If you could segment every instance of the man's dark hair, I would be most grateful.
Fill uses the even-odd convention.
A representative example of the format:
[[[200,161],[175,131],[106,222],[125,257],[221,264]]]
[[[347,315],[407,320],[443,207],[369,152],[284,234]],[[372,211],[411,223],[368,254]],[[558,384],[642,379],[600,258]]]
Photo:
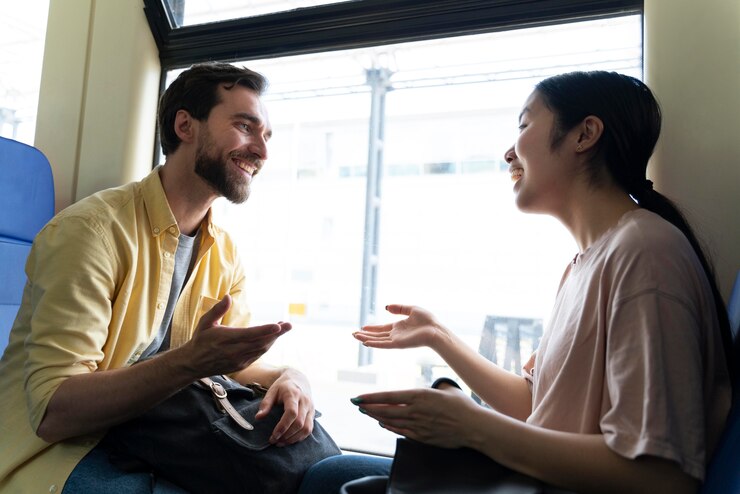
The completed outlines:
[[[207,119],[212,108],[221,102],[218,91],[219,86],[229,90],[238,85],[254,91],[257,95],[261,95],[266,90],[268,83],[266,78],[260,74],[244,67],[239,67],[225,63],[203,63],[194,65],[180,74],[165,91],[160,98],[158,114],[158,125],[162,149],[165,156],[176,151],[181,142],[174,129],[175,116],[179,110],[186,110],[194,119],[202,121]]]

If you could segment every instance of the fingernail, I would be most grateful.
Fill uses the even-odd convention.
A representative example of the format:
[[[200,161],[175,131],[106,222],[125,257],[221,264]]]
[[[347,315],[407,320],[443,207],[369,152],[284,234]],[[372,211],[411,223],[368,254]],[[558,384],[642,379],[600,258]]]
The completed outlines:
[[[361,413],[365,414],[369,413],[364,409],[362,408],[358,408]]]
[[[361,403],[363,403],[363,399],[359,397],[354,397],[356,398],[351,398],[351,400],[350,400],[354,405],[358,405]]]
[[[386,305],[385,308],[385,310],[388,310],[388,307],[390,306]]]
[[[380,427],[385,428],[385,425],[381,422],[378,423]]]

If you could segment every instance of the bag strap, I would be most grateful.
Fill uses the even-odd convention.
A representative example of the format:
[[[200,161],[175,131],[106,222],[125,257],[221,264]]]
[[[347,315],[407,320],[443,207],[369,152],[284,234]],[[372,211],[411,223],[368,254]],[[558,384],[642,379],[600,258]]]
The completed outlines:
[[[221,408],[238,424],[243,428],[249,431],[253,430],[254,426],[241,416],[228,400],[227,393],[224,387],[219,383],[214,381],[207,377],[204,377],[199,380],[210,389],[214,398]]]

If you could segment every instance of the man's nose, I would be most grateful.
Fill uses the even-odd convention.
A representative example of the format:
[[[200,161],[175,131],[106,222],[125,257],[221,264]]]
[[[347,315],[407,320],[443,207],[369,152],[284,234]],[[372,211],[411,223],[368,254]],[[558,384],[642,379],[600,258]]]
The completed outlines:
[[[248,148],[249,152],[257,156],[262,160],[267,160],[268,156],[267,141],[264,137],[255,138],[249,145]]]

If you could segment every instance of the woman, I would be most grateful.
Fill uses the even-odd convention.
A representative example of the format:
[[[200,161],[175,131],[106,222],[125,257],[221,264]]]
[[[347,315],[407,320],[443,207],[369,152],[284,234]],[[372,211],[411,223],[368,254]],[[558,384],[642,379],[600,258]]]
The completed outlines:
[[[580,251],[564,271],[548,329],[538,348],[524,368],[523,378],[505,371],[478,355],[428,312],[415,306],[389,305],[387,311],[408,317],[392,324],[365,327],[354,336],[368,347],[383,348],[431,347],[492,409],[478,406],[455,387],[364,394],[352,401],[388,430],[422,442],[444,447],[471,447],[510,468],[555,485],[581,492],[695,492],[703,477],[706,464],[721,432],[730,404],[731,389],[728,375],[730,334],[725,309],[709,265],[689,226],[672,203],[654,189],[644,173],[660,132],[661,112],[650,90],[639,80],[612,72],[576,72],[552,77],[539,83],[526,102],[519,118],[520,136],[506,154],[517,204],[522,211],[549,214],[560,220],[576,240]]]

